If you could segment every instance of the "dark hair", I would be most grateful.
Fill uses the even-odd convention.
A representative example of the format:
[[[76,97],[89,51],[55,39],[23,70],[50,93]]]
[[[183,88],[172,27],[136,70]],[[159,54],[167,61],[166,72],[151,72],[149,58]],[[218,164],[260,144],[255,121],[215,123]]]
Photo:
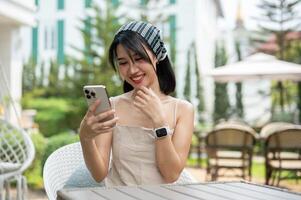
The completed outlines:
[[[151,50],[154,53],[142,36],[135,32],[131,31],[122,31],[115,36],[113,41],[109,49],[109,61],[115,71],[116,71],[116,59],[117,55],[116,50],[118,45],[120,44],[124,47],[132,61],[134,60],[131,55],[130,51],[134,52],[143,59],[151,64],[151,61],[144,47],[145,46]],[[170,62],[170,61],[167,55],[163,60],[158,62],[156,66],[156,73],[158,78],[160,89],[163,93],[167,95],[173,92],[175,89],[176,84],[175,75]],[[124,81],[123,88],[124,92],[128,92],[134,89],[128,82]]]

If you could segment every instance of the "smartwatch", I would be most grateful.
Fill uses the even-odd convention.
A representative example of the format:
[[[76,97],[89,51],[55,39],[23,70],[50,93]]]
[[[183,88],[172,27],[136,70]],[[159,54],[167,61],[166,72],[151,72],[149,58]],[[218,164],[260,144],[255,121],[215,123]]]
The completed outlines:
[[[162,127],[154,129],[154,134],[156,139],[157,137],[157,139],[166,137],[167,135],[171,135],[170,130],[168,126],[164,127]]]

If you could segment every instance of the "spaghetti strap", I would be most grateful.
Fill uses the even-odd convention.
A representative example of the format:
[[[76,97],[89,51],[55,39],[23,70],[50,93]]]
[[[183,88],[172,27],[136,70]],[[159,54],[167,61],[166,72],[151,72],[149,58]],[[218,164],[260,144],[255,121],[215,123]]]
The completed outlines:
[[[176,127],[177,114],[178,100],[177,98],[175,101],[174,114],[174,127]]]
[[[115,109],[115,99],[117,98],[113,97],[111,97],[109,98],[111,105],[112,109],[116,110]]]

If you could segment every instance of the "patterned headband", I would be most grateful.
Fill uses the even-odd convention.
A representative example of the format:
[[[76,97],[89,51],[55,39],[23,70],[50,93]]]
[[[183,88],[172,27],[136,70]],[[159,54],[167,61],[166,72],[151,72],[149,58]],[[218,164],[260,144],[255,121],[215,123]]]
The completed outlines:
[[[116,35],[123,31],[127,31],[127,30],[135,32],[142,36],[148,44],[156,56],[159,62],[160,61],[164,60],[167,54],[167,50],[166,49],[163,41],[161,38],[160,34],[160,30],[151,24],[146,22],[138,21],[132,21],[122,26],[116,33]]]

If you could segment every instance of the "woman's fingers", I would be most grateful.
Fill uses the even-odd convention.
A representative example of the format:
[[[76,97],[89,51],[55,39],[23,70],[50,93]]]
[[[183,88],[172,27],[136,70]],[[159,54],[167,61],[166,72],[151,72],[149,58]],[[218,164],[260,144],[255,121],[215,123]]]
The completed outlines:
[[[133,101],[139,104],[143,105],[147,104],[146,100],[139,96],[135,96],[135,101]]]
[[[118,118],[116,117],[112,119],[104,122],[100,122],[95,124],[92,126],[92,130],[96,131],[94,132],[104,131],[104,132],[108,129],[113,128],[116,124],[118,120]]]
[[[114,118],[115,110],[110,110],[99,114],[95,117],[97,122],[102,121],[106,119],[110,119]]]
[[[145,94],[149,94],[150,92],[148,88],[144,86],[143,86],[139,88],[141,92],[143,92]],[[138,92],[139,92],[139,91],[138,90]]]
[[[142,90],[139,90],[136,95],[136,97],[141,97],[142,99],[149,100],[150,96],[148,95],[149,94]],[[142,88],[144,88],[143,86]]]
[[[145,105],[138,102],[134,101],[133,103],[135,107],[138,107],[136,108],[142,109],[144,106]]]
[[[95,112],[97,108],[100,104],[100,100],[98,98],[94,103],[90,105],[88,110],[87,113],[88,118],[89,117],[95,114]]]

